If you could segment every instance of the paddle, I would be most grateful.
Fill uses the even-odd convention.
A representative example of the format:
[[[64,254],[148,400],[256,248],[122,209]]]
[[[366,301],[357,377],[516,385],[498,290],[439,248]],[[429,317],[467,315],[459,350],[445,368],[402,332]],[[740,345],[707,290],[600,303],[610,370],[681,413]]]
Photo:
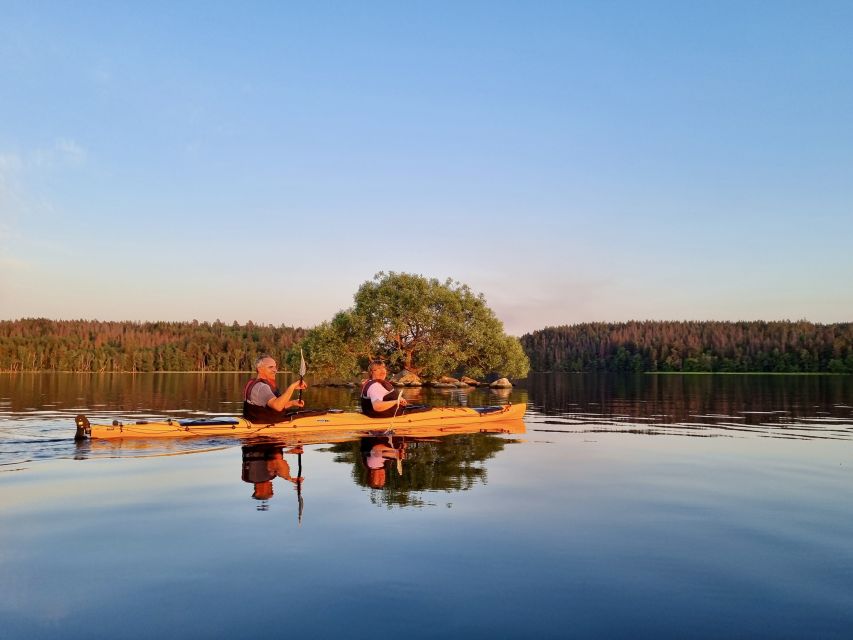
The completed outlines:
[[[304,381],[304,377],[307,371],[306,363],[304,358],[304,354],[302,349],[300,349],[300,353],[301,361],[299,371],[300,378],[300,382]],[[299,389],[298,400],[302,400],[302,389]]]
[[[301,526],[303,512],[304,506],[304,502],[301,491],[302,479],[302,454],[301,451],[298,455],[298,465],[297,478],[299,478],[296,484],[298,503],[298,526]]]
[[[393,447],[392,433],[393,435],[393,421],[396,417],[398,411],[400,407],[400,402],[402,395],[403,391],[401,388],[398,394],[397,402],[391,424],[390,423],[389,430],[389,442]],[[396,465],[397,467],[398,475],[402,477],[402,459],[399,457],[397,457]]]
[[[394,413],[392,417],[392,421],[389,426],[389,431],[393,432],[393,422],[396,417],[398,412],[401,405],[400,403],[403,391],[403,389],[400,389],[396,401],[396,405]]]

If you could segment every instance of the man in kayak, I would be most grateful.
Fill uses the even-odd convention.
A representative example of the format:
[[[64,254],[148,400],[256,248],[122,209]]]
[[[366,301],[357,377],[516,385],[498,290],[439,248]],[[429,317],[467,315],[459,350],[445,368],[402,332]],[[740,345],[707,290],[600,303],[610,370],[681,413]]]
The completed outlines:
[[[284,393],[280,392],[276,384],[277,363],[271,356],[263,355],[256,360],[257,377],[249,381],[243,391],[243,417],[255,423],[274,423],[286,420],[288,416],[286,409],[294,407],[302,408],[305,402],[300,399],[290,400],[294,391],[307,388],[307,384],[301,378],[288,386]]]
[[[403,408],[408,404],[404,398],[400,397],[392,384],[386,380],[387,368],[383,362],[371,362],[368,368],[369,379],[362,385],[360,401],[362,412],[371,417],[392,417],[397,413],[401,413]]]
[[[254,492],[252,497],[259,500],[269,500],[273,495],[273,479],[279,477],[296,484],[301,483],[305,478],[291,476],[289,463],[283,457],[284,453],[293,454],[302,453],[302,447],[296,447],[284,451],[282,446],[266,445],[247,445],[242,447],[243,460],[241,477],[243,481],[254,485]]]

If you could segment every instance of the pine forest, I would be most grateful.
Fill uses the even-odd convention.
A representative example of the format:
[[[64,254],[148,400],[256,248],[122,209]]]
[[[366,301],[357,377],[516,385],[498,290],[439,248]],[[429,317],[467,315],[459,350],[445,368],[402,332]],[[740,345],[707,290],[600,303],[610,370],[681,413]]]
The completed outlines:
[[[804,321],[692,322],[660,321],[638,321],[619,323],[587,323],[540,329],[519,338],[531,362],[533,372],[814,372],[853,373],[853,323],[819,324]],[[163,371],[251,371],[257,355],[267,353],[281,359],[305,335],[305,330],[295,327],[214,322],[144,322],[58,321],[43,319],[0,320],[0,371],[140,372]]]

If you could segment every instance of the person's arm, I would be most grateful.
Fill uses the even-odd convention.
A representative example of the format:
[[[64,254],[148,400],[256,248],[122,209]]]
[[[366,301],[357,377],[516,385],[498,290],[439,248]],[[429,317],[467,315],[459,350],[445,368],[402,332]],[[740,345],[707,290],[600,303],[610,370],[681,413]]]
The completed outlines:
[[[307,384],[302,380],[297,380],[289,386],[281,396],[272,398],[267,402],[267,406],[277,411],[283,411],[288,408],[295,407],[304,407],[304,400],[290,400],[295,390],[307,388]]]
[[[391,446],[385,445],[377,445],[380,447],[379,451],[382,457],[386,459],[405,459],[405,453],[401,450],[396,449]]]
[[[375,411],[383,411],[394,408],[397,404],[397,400],[383,401],[373,401],[372,405]],[[400,406],[403,407],[409,403],[404,398],[400,398]]]
[[[390,400],[386,401],[382,399],[388,392],[381,385],[375,384],[368,390],[368,396],[371,400],[373,409],[379,412],[395,408],[397,404],[397,399]],[[405,406],[408,404],[405,398],[400,398],[400,406]]]
[[[291,476],[289,464],[284,459],[279,458],[272,461],[268,464],[268,468],[278,477],[291,482],[295,484],[303,481],[305,479],[301,477],[295,478]]]

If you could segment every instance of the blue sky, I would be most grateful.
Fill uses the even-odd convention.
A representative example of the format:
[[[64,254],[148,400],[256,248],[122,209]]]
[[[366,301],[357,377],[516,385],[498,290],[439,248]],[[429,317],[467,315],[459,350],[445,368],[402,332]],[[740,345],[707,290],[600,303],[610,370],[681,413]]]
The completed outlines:
[[[355,289],[379,271],[403,271],[458,280],[481,292],[512,334],[590,320],[669,319],[802,319],[824,322],[853,321],[853,2],[450,2],[228,3],[0,2],[0,318],[42,317],[124,320],[219,320],[311,326],[350,306]]]

